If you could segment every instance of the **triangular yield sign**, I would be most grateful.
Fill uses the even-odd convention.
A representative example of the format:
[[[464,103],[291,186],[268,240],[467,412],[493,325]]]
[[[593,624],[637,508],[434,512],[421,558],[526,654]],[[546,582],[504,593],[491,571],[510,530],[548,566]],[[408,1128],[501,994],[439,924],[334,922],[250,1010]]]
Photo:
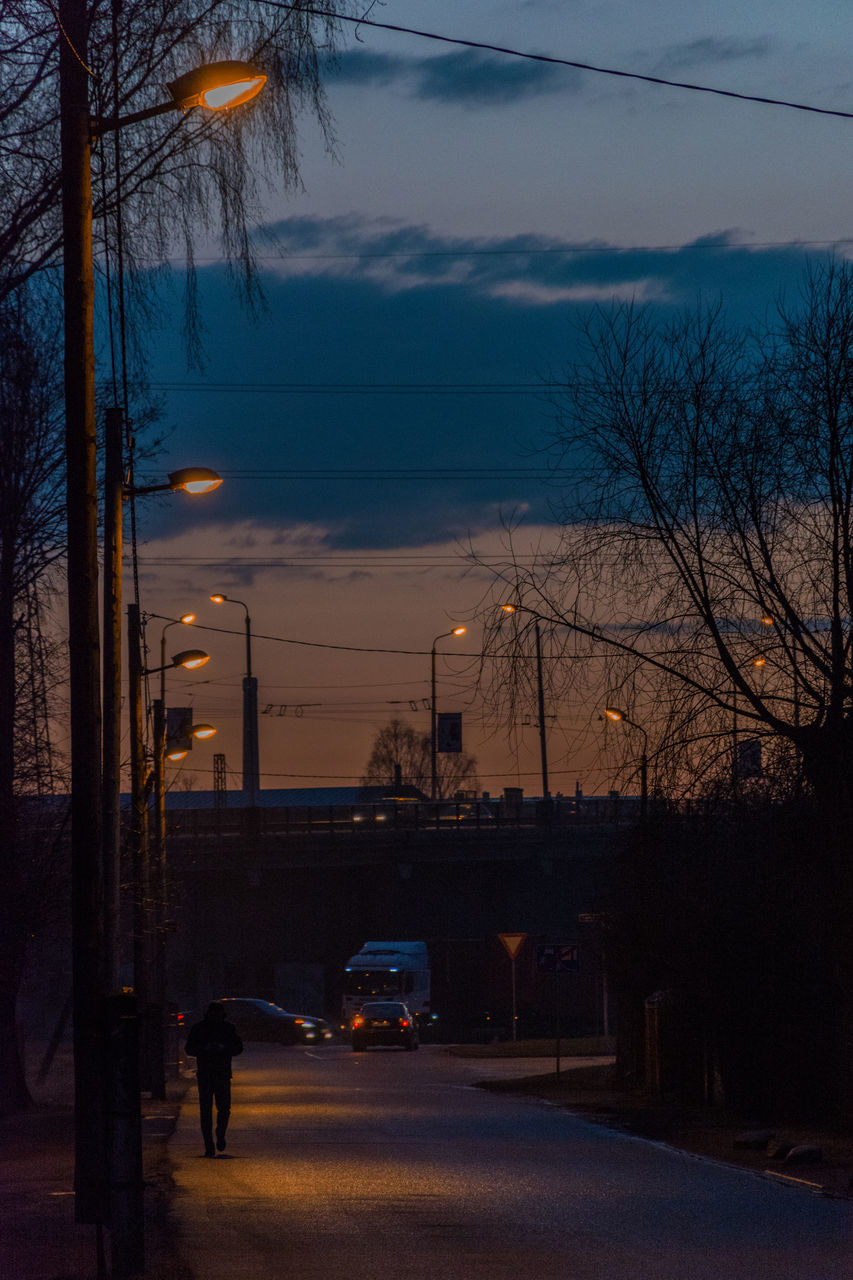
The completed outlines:
[[[519,952],[526,938],[526,933],[504,933],[498,935],[499,938],[510,958],[514,960]]]

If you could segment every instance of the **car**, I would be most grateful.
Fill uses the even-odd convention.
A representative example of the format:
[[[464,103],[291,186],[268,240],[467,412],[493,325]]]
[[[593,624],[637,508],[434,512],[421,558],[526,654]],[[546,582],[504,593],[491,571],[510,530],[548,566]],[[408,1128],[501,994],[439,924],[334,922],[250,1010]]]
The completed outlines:
[[[416,1020],[404,1003],[395,1001],[366,1002],[352,1020],[351,1031],[352,1051],[363,1052],[369,1045],[401,1046],[407,1050],[417,1050],[419,1043],[419,1035]]]
[[[223,997],[220,1001],[226,1009],[226,1018],[234,1024],[238,1032],[244,1040],[290,1045],[297,1044],[321,1044],[332,1039],[331,1028],[325,1020],[304,1015],[289,1013],[274,1003],[258,998]]]

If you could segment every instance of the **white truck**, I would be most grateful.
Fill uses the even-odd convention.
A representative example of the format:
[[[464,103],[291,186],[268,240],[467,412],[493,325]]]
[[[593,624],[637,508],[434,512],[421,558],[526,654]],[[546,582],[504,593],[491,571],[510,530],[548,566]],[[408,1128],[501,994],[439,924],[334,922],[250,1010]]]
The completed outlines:
[[[366,1001],[383,1000],[395,1000],[404,1001],[421,1026],[432,1019],[430,1004],[430,971],[426,942],[368,941],[359,952],[349,958],[345,967],[342,1004],[342,1021],[348,1028],[353,1017]]]

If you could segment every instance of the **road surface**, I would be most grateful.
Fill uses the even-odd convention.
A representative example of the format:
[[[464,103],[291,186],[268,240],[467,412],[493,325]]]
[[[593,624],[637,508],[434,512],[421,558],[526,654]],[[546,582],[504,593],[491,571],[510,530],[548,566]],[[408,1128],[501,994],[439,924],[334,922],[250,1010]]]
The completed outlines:
[[[455,1059],[433,1045],[414,1053],[388,1048],[353,1055],[347,1048],[295,1049],[250,1044],[235,1065],[234,1108],[226,1153],[216,1160],[203,1160],[194,1086],[190,1089],[170,1149],[177,1166],[175,1207],[181,1256],[200,1280],[377,1280],[385,1275],[424,1280],[848,1280],[853,1272],[853,1206],[607,1129],[541,1102],[474,1089],[473,1080],[544,1066]]]

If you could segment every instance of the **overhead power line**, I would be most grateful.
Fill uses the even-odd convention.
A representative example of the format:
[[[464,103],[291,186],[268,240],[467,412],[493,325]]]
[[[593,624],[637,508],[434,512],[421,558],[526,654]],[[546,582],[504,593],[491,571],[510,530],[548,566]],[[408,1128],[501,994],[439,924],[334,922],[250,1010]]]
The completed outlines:
[[[469,467],[449,468],[355,468],[349,469],[281,467],[264,469],[258,468],[240,470],[222,469],[219,473],[225,480],[297,480],[316,479],[325,481],[334,480],[394,480],[469,479],[478,480],[507,478],[516,479],[534,479],[551,478],[562,473],[564,468],[488,467],[473,465]],[[154,484],[158,480],[155,472],[140,479]]]
[[[454,383],[427,382],[420,383],[308,383],[183,381],[156,381],[150,384],[152,388],[165,391],[184,390],[203,391],[219,393],[226,392],[305,395],[316,394],[335,395],[541,395],[561,384],[535,383],[526,384]]]
[[[605,67],[551,55],[538,54],[480,41],[471,40],[323,10],[286,3],[281,0],[263,0],[271,7],[286,10],[297,10],[301,13],[402,34],[407,34],[437,42],[485,51],[547,64],[564,66],[594,73],[689,91],[846,119],[853,119],[853,112],[820,107],[799,102],[670,79],[637,72]]]

